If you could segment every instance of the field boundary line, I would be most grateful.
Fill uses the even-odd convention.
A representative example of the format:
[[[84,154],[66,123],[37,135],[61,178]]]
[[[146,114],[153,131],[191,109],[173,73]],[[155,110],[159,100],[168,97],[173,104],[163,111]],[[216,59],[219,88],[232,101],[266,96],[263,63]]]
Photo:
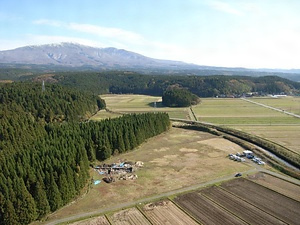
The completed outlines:
[[[140,212],[151,225],[156,225],[154,224],[150,221],[150,220],[145,214],[142,209],[141,210],[140,204],[138,204],[134,207],[139,211],[140,211]]]
[[[271,191],[276,193],[277,194],[281,195],[292,200],[293,201],[300,202],[298,200],[294,199],[291,197],[285,195],[277,191],[263,185],[257,183],[249,179],[245,178],[244,179],[250,182],[255,184],[256,185],[262,186],[263,187]]]
[[[281,174],[279,174],[275,175],[271,173],[270,172],[272,171],[268,171],[262,170],[261,173],[263,173],[267,174],[271,176],[287,182],[298,186],[300,187],[300,183],[298,179],[297,181],[296,178],[293,182],[291,179],[286,179],[291,177],[284,177],[278,176],[276,176]]]
[[[196,193],[200,195],[201,195],[205,198],[212,202],[220,208],[224,209],[223,210],[223,211],[227,212],[233,216],[239,219],[247,224],[249,224],[248,222],[236,214],[234,213],[230,210],[226,208],[222,205],[209,197],[206,195],[202,193],[198,192]]]
[[[298,115],[294,113],[289,112],[285,110],[280,109],[270,106],[269,106],[265,104],[260,103],[244,98],[240,98],[243,100],[257,105],[270,109],[286,114],[297,118],[300,118],[300,115]]]
[[[262,209],[255,205],[250,202],[242,197],[236,194],[231,191],[226,189],[227,188],[223,188],[222,186],[217,187],[228,193],[236,197],[237,198],[238,198],[260,210],[273,217],[285,223],[285,224],[289,224],[285,221],[284,221],[276,216],[277,215],[274,215],[269,212],[268,212],[264,209]],[[240,179],[246,179],[244,178],[237,178]],[[276,193],[281,195],[280,193],[276,192]],[[274,190],[268,189],[272,191]],[[263,187],[265,186],[260,185]],[[258,183],[257,185],[259,185]]]
[[[177,208],[187,215],[192,219],[199,224],[204,225],[201,221],[198,220],[186,210],[178,204],[172,199],[170,197],[166,198],[173,203]]]

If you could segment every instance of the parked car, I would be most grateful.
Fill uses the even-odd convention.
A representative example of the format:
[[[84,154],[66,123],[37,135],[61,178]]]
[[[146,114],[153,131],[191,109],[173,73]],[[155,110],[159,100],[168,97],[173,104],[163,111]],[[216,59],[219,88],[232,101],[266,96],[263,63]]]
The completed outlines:
[[[239,177],[243,175],[241,173],[237,173],[236,172],[235,177]]]

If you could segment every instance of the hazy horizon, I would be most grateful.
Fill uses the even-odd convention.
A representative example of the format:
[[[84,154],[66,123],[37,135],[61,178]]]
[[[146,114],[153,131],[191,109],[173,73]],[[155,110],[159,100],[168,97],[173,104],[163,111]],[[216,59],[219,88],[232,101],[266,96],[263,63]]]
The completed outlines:
[[[295,0],[267,0],[263,1],[255,0],[230,0],[226,1],[216,0],[189,0],[141,1],[133,0],[123,1],[119,0],[107,1],[88,0],[83,2],[74,0],[44,2],[33,0],[22,1],[12,0],[3,0],[0,4],[0,50],[7,50],[25,46],[69,42],[100,48],[113,47],[138,53],[152,58],[181,61],[200,65],[230,67],[295,69],[300,68],[298,61],[300,54],[300,16],[297,11],[300,7],[300,2]]]

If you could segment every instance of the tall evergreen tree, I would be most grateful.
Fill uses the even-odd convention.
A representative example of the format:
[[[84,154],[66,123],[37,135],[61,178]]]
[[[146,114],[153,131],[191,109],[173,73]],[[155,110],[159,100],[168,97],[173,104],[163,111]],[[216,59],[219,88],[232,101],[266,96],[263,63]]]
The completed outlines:
[[[37,212],[38,216],[38,219],[40,219],[46,215],[50,212],[50,208],[49,203],[47,198],[46,193],[39,181],[38,180],[35,184],[33,195],[36,203]]]

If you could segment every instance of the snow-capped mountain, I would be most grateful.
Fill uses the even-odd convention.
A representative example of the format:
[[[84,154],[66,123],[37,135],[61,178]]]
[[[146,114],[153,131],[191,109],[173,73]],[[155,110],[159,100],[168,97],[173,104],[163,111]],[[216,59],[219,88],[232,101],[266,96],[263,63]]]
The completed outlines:
[[[17,48],[12,50],[0,51],[0,63],[28,64],[49,65],[55,65],[76,67],[85,66],[90,66],[102,68],[118,68],[148,67],[163,67],[167,66],[175,67],[177,66],[190,65],[185,63],[174,61],[153,59],[139,54],[121,49],[111,48],[97,48],[71,43],[62,43],[58,44],[38,45]]]

